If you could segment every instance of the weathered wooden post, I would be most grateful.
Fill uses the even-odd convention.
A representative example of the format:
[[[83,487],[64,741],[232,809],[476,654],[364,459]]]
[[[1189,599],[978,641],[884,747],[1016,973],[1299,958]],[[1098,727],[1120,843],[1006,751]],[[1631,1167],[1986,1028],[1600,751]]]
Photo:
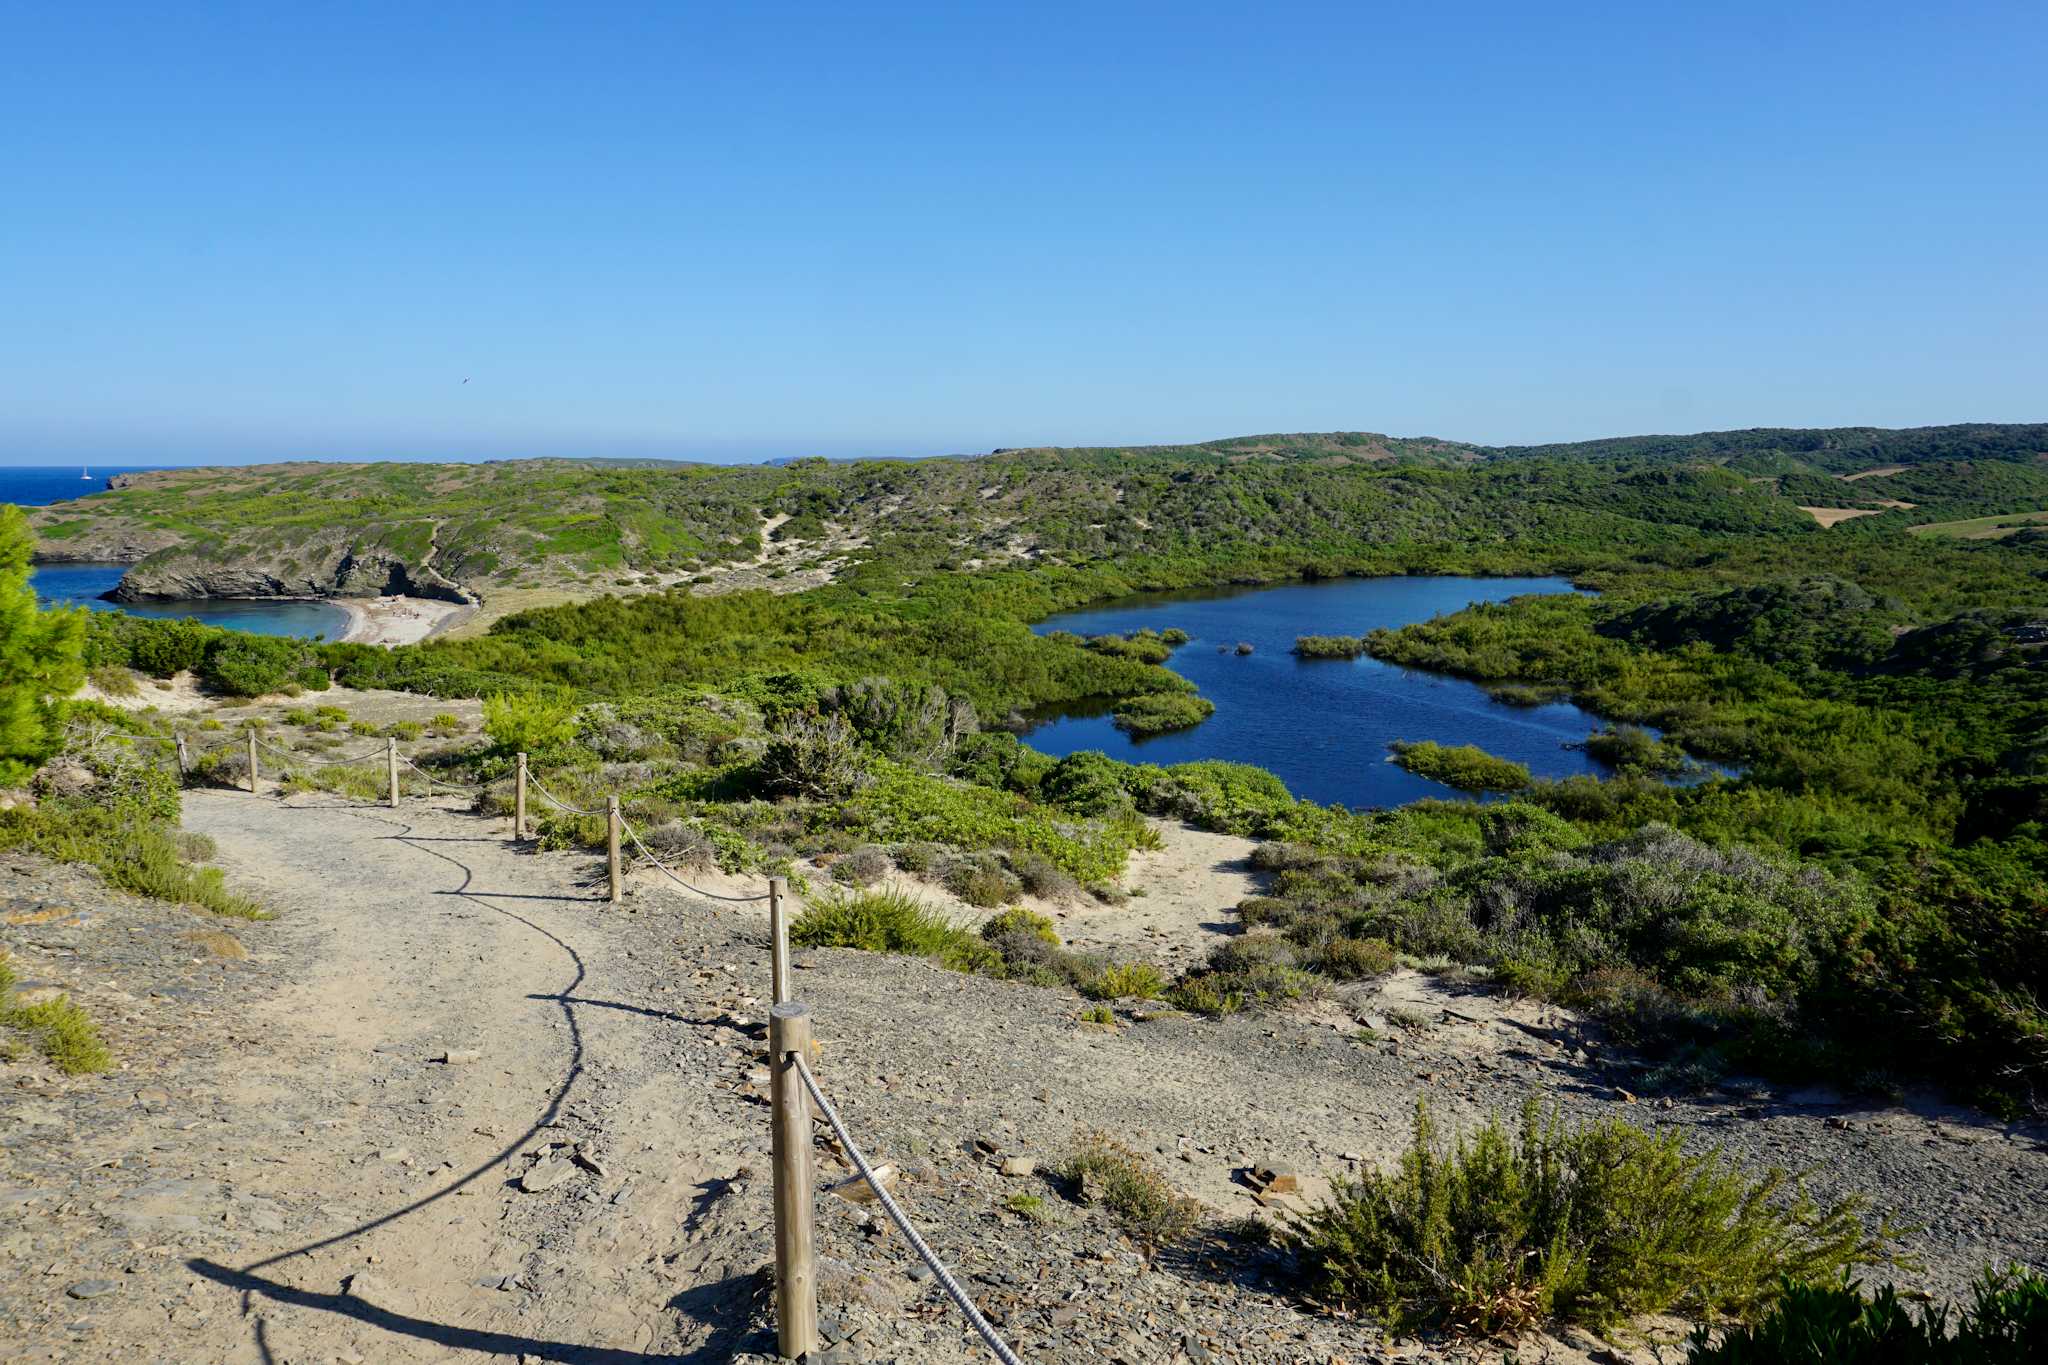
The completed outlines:
[[[773,1131],[772,1135],[777,1283],[778,1347],[783,1358],[798,1359],[819,1348],[813,1230],[814,1202],[810,1106],[796,1060],[810,1050],[811,1020],[807,1005],[785,1002],[771,1006],[770,1027],[773,1075]]]
[[[182,783],[190,774],[190,759],[187,738],[185,732],[180,732],[176,735],[175,744],[177,769]]]
[[[517,756],[513,822],[513,838],[517,840],[524,839],[526,828],[526,794],[528,771],[528,756],[523,750]]]
[[[259,773],[258,764],[257,737],[255,729],[251,728],[247,732],[249,780],[249,792],[256,795],[258,784]]]
[[[769,880],[768,898],[771,927],[771,1004],[781,1005],[789,1001],[791,997],[789,978],[791,973],[789,946],[783,903],[787,885],[783,878],[775,877]]]
[[[621,857],[621,821],[620,798],[615,794],[607,799],[609,901],[614,905],[622,901]]]
[[[387,740],[388,803],[391,808],[396,808],[400,805],[398,743],[395,736],[389,736]]]

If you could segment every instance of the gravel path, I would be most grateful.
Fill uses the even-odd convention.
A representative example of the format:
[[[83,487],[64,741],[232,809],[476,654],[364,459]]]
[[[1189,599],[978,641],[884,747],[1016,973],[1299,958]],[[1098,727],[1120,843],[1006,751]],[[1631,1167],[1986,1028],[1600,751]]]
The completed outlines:
[[[761,1022],[767,993],[763,912],[695,901],[640,873],[621,909],[600,902],[589,857],[536,854],[505,841],[501,823],[409,802],[403,810],[189,792],[186,825],[216,838],[229,877],[281,912],[272,924],[230,925],[248,960],[197,958],[186,938],[200,917],[105,892],[28,883],[58,872],[16,867],[10,904],[97,894],[105,908],[7,930],[17,961],[73,990],[107,1020],[130,1072],[80,1080],[35,1075],[0,1105],[0,1200],[20,1218],[0,1239],[0,1358],[90,1361],[724,1361],[765,1352],[771,1239]],[[1821,1193],[1857,1191],[1918,1230],[1911,1284],[1953,1293],[1989,1260],[2039,1258],[2048,1244],[2048,1149],[2040,1133],[1929,1105],[1854,1108],[1830,1096],[1727,1092],[1665,1108],[1631,1101],[1626,1067],[1606,1065],[1570,1019],[1403,973],[1309,1012],[1208,1023],[1128,1009],[1114,1034],[1084,1026],[1074,997],[849,951],[799,953],[796,983],[823,1040],[819,1075],[872,1157],[898,1165],[905,1206],[1028,1360],[1153,1362],[1498,1359],[1498,1351],[1389,1343],[1368,1326],[1304,1313],[1265,1278],[1268,1260],[1215,1236],[1149,1263],[1044,1173],[1083,1128],[1100,1127],[1149,1152],[1182,1187],[1233,1218],[1259,1209],[1239,1174],[1250,1163],[1293,1167],[1307,1188],[1401,1146],[1416,1097],[1427,1094],[1450,1129],[1537,1094],[1576,1114],[1610,1113],[1674,1123],[1747,1164],[1810,1167]],[[897,1237],[867,1207],[827,1195],[818,1205],[829,1360],[953,1361],[985,1359]],[[1523,1359],[1617,1359],[1593,1342],[1525,1343]],[[1045,1218],[1009,1211],[1016,1194],[1040,1195]],[[822,1147],[821,1184],[846,1175]]]

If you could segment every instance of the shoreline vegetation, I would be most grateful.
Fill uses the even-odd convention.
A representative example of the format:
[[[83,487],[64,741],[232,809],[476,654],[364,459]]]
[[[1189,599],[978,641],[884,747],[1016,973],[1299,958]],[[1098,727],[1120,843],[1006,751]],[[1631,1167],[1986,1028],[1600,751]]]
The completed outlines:
[[[332,705],[232,717],[306,756],[291,791],[376,779],[311,763],[371,733],[440,738],[413,756],[428,775],[480,789],[476,812],[503,816],[517,753],[530,755],[569,808],[622,798],[657,855],[681,868],[785,877],[818,915],[806,935],[1071,994],[1080,1019],[1116,1024],[1119,1002],[1152,1002],[1207,1019],[1318,1003],[1358,1007],[1377,983],[1404,969],[1575,1011],[1592,1049],[1629,1057],[1631,1091],[1676,1096],[1765,1079],[1886,1095],[1924,1080],[2013,1120],[2048,1110],[2048,564],[2034,542],[1907,537],[1894,509],[1818,528],[1810,482],[1895,463],[1882,491],[1953,516],[2048,479],[2048,429],[1971,429],[1862,439],[1759,433],[1621,440],[1585,451],[1370,460],[1294,437],[1135,459],[1131,452],[1046,452],[884,469],[813,464],[704,480],[747,534],[836,539],[830,581],[802,593],[626,590],[624,557],[578,584],[583,600],[504,615],[486,633],[395,648],[243,636],[181,622],[47,614],[70,662],[45,674],[140,686],[190,670],[228,699],[351,687],[480,700],[481,734],[453,713],[381,728]],[[1048,614],[1145,590],[1361,574],[1559,574],[1599,595],[1521,596],[1362,636],[1374,659],[1468,678],[1523,699],[1568,697],[1609,725],[1585,741],[1618,765],[1615,777],[1540,781],[1473,746],[1402,745],[1394,759],[1495,793],[1366,811],[1296,799],[1270,771],[1217,760],[1162,765],[1032,751],[1008,727],[1039,707],[1095,699],[1143,724],[1177,725],[1208,703],[1164,664],[1185,633],[1034,634]],[[1477,1283],[1503,1326],[1680,1304],[1703,1315],[1758,1313],[1784,1282],[1747,1252],[1802,1224],[1818,1239],[1788,1277],[1863,1260],[1862,1230],[1786,1193],[1766,1224],[1730,1220],[1769,1195],[1614,1127],[1563,1125],[1533,1112],[1522,1125],[1439,1144],[1421,1117],[1397,1182],[1337,1189],[1318,1249],[1324,1297],[1398,1319],[1457,1321],[1474,1303],[1432,1301],[1431,1285]],[[1033,906],[1130,903],[1132,854],[1159,845],[1162,819],[1247,841],[1260,884],[1200,959],[1173,965],[1076,948]],[[1734,1240],[1697,1246],[1714,1268],[1764,1271],[1708,1296],[1610,1297],[1619,1285],[1708,1283],[1689,1266],[1613,1243],[1579,1247],[1561,1229],[1619,1229],[1643,1209],[1690,1211]],[[17,777],[82,744],[73,722],[163,738],[173,718],[80,703],[61,709],[18,687]],[[539,847],[594,852],[606,846],[602,817],[536,811]],[[404,515],[385,529],[397,556],[483,543]],[[553,530],[600,559],[626,543],[615,498],[599,519]],[[193,781],[235,786],[240,759],[232,734],[200,759]],[[973,930],[904,895],[921,881],[989,918]],[[1516,1181],[1517,1171],[1626,1172],[1608,1185]],[[76,800],[116,811],[113,759]],[[1697,758],[1736,769],[1681,787],[1663,778]],[[925,516],[995,509],[969,532]],[[152,819],[174,818],[176,792],[148,791]],[[1444,1268],[1410,1285],[1389,1277],[1401,1265]]]

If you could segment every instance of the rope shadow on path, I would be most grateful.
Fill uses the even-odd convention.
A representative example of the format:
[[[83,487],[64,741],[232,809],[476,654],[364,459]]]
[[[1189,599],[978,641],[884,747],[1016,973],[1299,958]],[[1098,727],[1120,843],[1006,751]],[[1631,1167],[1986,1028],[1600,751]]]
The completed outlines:
[[[583,1069],[585,1046],[572,995],[588,974],[587,966],[572,945],[525,917],[490,902],[491,893],[470,891],[474,870],[416,837],[410,824],[373,815],[359,807],[341,807],[360,818],[393,827],[397,832],[384,837],[451,864],[463,874],[462,884],[449,892],[523,925],[555,943],[575,964],[574,976],[558,995],[529,997],[556,1000],[570,1029],[571,1047],[568,1069],[533,1124],[492,1156],[452,1182],[393,1211],[335,1234],[236,1269],[199,1257],[186,1262],[194,1272],[242,1292],[246,1315],[250,1296],[260,1295],[273,1301],[342,1314],[383,1329],[459,1347],[499,1354],[533,1354],[550,1361],[639,1362],[648,1359],[640,1353],[548,1342],[430,1322],[381,1309],[349,1294],[308,1291],[255,1273],[269,1267],[346,1242],[393,1223],[457,1193],[506,1161],[557,1117]],[[260,1319],[257,1346],[266,1362],[273,1359]],[[326,810],[330,807],[280,807],[284,809]]]

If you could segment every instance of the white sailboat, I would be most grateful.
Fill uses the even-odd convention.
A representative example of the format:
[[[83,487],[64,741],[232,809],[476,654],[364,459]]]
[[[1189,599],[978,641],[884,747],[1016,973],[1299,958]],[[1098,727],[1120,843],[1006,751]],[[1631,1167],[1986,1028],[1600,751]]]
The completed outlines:
[[[89,471],[89,467],[82,467],[81,479],[84,481],[91,481],[92,477]]]

